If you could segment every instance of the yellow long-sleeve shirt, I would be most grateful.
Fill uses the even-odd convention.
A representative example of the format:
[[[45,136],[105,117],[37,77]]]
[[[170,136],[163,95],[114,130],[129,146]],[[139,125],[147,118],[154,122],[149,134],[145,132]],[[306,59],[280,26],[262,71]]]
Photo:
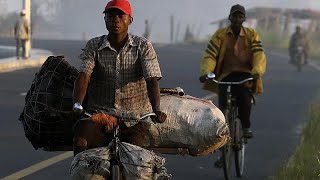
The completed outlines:
[[[221,75],[223,64],[224,59],[228,43],[228,27],[217,30],[208,43],[207,49],[205,51],[203,57],[201,61],[200,70],[200,75],[205,75],[214,72],[216,75],[217,80]],[[266,68],[266,57],[260,38],[258,34],[255,30],[251,28],[243,27],[244,34],[245,38],[245,49],[250,56],[251,59],[249,61],[252,68],[251,71],[252,74],[259,74],[260,78],[257,81],[257,85],[254,93],[259,93],[263,92],[262,76],[265,72]],[[216,84],[211,81],[206,81],[203,85],[203,89],[218,93],[217,92]]]

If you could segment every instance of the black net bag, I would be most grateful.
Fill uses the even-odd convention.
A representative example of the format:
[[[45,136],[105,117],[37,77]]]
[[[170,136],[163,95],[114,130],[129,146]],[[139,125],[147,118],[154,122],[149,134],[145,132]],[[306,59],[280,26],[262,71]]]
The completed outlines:
[[[72,128],[77,118],[72,112],[72,95],[74,82],[79,73],[77,69],[73,67],[65,60],[63,56],[49,56],[40,69],[35,75],[35,77],[25,99],[25,106],[19,118],[22,123],[26,136],[32,144],[35,149],[42,148],[49,151],[54,149],[59,146],[64,147],[62,146],[72,147],[72,141],[73,133]]]

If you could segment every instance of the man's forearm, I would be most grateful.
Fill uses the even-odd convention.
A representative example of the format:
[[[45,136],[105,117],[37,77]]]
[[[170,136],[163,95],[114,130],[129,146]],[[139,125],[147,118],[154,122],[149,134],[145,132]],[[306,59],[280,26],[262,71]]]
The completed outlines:
[[[159,84],[156,78],[148,78],[146,81],[147,84],[148,96],[154,112],[159,111],[160,111],[160,91]]]
[[[74,103],[79,102],[81,104],[82,104],[86,94],[89,80],[90,78],[90,76],[84,73],[79,73],[79,74],[75,82],[73,92],[73,101]]]

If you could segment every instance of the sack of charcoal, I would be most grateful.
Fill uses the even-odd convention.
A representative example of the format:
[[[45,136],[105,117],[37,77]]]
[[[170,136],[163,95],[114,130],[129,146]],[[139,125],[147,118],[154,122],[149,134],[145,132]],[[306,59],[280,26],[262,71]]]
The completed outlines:
[[[138,145],[145,148],[156,152],[168,154],[187,154],[193,156],[201,156],[206,155],[215,151],[226,144],[230,140],[228,127],[223,113],[211,101],[187,95],[182,96],[169,94],[162,94],[161,99],[161,103],[160,110],[167,114],[167,120],[163,123],[158,123],[154,124],[147,121],[143,121],[134,126],[123,131],[122,134],[126,138],[127,142]]]
[[[72,95],[74,82],[78,74],[78,70],[70,65],[63,56],[49,56],[35,76],[25,98],[25,106],[19,118],[23,126],[26,136],[32,144],[35,149],[41,148],[45,150],[50,151],[57,147],[66,147],[70,148],[65,150],[72,150],[72,136],[73,138],[72,129],[73,125],[77,119],[72,112]]]
[[[172,175],[168,173],[165,164],[165,158],[159,156],[152,151],[147,150],[135,145],[123,142],[118,142],[118,156],[116,156],[112,149],[114,141],[112,141],[108,146],[104,147],[95,148],[84,151],[76,155],[73,159],[70,169],[71,180],[100,180],[111,179],[112,168],[111,167],[115,162],[119,162],[120,169],[121,179],[126,180],[168,180],[172,179]]]

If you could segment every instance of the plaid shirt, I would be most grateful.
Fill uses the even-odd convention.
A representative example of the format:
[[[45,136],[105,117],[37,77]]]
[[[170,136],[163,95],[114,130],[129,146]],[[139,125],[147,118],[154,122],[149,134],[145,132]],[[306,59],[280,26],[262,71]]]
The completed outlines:
[[[107,111],[105,112],[119,116],[125,116],[124,113],[134,114],[136,118],[145,113],[152,112],[151,105],[148,96],[145,78],[155,77],[159,79],[162,78],[157,56],[150,42],[144,38],[128,34],[128,41],[118,53],[114,48],[111,47],[106,35],[89,40],[85,48],[80,55],[82,62],[79,71],[86,73],[91,76],[88,88],[88,109]]]

